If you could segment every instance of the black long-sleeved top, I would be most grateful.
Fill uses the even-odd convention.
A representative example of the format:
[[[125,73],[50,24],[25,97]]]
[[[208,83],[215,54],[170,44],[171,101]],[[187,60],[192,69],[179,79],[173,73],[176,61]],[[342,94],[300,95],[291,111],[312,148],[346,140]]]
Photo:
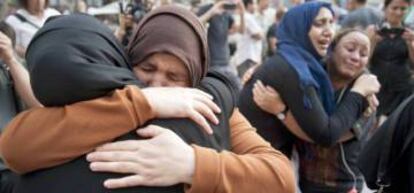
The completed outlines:
[[[414,119],[414,98],[408,99],[408,104],[401,104],[376,131],[374,135],[370,139],[362,151],[358,161],[359,167],[363,173],[367,183],[368,187],[374,189],[378,188],[377,183],[378,177],[382,177],[383,172],[387,171],[385,179],[383,176],[382,180],[389,180],[390,186],[385,188],[385,192],[390,193],[410,193],[414,192]]]
[[[256,70],[250,81],[247,82],[240,95],[239,100],[239,106],[240,110],[257,129],[259,134],[271,143],[275,148],[279,149],[287,155],[290,155],[293,140],[295,139],[293,135],[289,133],[281,121],[277,120],[274,115],[265,112],[258,107],[253,100],[252,87],[257,80],[261,80],[264,84],[275,88],[279,93],[282,99],[289,108],[299,125],[310,138],[318,144],[326,146],[333,146],[345,132],[351,129],[353,125],[361,115],[367,104],[363,96],[354,92],[347,94],[337,106],[333,114],[329,116],[325,111],[315,88],[310,86],[301,90],[298,75],[290,65],[279,55],[277,54],[268,60]],[[311,108],[305,107],[303,98],[306,93],[311,102]],[[358,136],[358,131],[354,133]]]

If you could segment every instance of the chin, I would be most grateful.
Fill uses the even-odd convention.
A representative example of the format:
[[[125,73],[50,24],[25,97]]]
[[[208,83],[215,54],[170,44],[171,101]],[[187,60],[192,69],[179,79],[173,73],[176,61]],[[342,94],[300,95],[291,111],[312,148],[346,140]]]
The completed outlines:
[[[325,57],[327,54],[327,50],[319,51],[321,50],[317,51],[317,52],[321,57]]]

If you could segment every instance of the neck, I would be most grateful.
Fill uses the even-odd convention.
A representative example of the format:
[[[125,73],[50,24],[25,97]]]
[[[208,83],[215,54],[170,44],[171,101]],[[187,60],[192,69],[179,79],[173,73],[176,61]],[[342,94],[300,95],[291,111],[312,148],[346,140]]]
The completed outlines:
[[[44,13],[44,10],[28,10],[29,13],[39,18],[42,18]]]
[[[338,90],[343,88],[347,86],[350,82],[350,81],[342,79],[337,77],[335,78],[336,77],[331,77],[331,79],[334,90]]]
[[[347,86],[353,80],[351,80],[344,78],[331,70],[328,67],[328,73],[332,82],[332,83],[334,90],[338,90],[343,88]]]

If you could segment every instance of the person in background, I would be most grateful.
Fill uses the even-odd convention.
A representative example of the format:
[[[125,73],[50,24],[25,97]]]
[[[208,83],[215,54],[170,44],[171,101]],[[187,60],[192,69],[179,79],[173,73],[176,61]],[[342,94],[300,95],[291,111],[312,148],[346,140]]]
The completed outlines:
[[[364,30],[370,25],[374,25],[379,24],[382,20],[382,14],[380,11],[366,5],[368,0],[349,0],[347,1],[348,5],[347,6],[350,12],[344,18],[339,24],[342,28],[357,28],[364,29]]]
[[[28,107],[40,106],[40,104],[35,98],[32,92],[30,85],[28,72],[26,70],[18,61],[15,56],[14,50],[15,42],[15,34],[13,29],[6,23],[3,20],[0,24],[0,107],[0,134],[8,123],[20,112],[24,110],[23,105],[20,99],[22,99],[25,105]],[[0,192],[5,193],[10,193],[13,191],[14,183],[14,174],[9,170],[6,167],[0,159]]]
[[[244,33],[245,27],[244,14],[245,16],[245,8],[242,0],[216,0],[214,4],[208,4],[200,7],[197,14],[202,22],[203,23],[208,25],[207,33],[208,37],[208,45],[210,53],[211,68],[217,69],[222,72],[229,76],[235,82],[241,87],[240,81],[236,74],[235,70],[233,68],[230,64],[230,49],[228,39],[229,34],[232,34],[237,32]],[[237,12],[240,19],[240,24],[236,25],[233,14]]]
[[[76,0],[74,4],[73,12],[76,13],[87,13],[88,7],[88,5],[85,0]]]
[[[270,4],[269,0],[259,0],[258,2],[257,11],[255,12],[255,16],[257,21],[262,28],[264,30],[268,29],[274,22],[274,15],[275,15],[277,11],[272,7],[269,6]]]
[[[276,33],[279,22],[281,21],[284,15],[287,11],[287,8],[282,6],[278,8],[276,13],[275,16],[275,20],[273,24],[269,27],[266,35],[267,39],[268,48],[267,53],[267,57],[271,57],[272,55],[276,53],[277,49],[277,42]]]
[[[368,32],[373,45],[373,51],[369,68],[371,72],[377,76],[382,88],[377,95],[380,103],[377,114],[380,124],[387,118],[402,101],[413,93],[414,83],[412,69],[414,66],[414,31],[404,25],[403,20],[412,0],[385,0],[383,9],[384,15],[384,22],[376,26],[373,25],[368,27]]]
[[[8,16],[5,21],[15,30],[16,34],[16,51],[19,56],[23,58],[27,47],[35,33],[41,28],[46,20],[50,17],[55,16],[60,14],[57,10],[48,7],[48,0],[19,0],[19,4],[21,8],[17,10],[17,12],[13,14]]]
[[[254,16],[255,10],[255,4],[253,0],[243,0],[244,5],[246,9],[246,13],[244,15],[244,24],[245,22],[243,33],[241,33],[241,37],[237,43],[237,49],[235,55],[235,63],[237,67],[239,77],[242,77],[245,71],[254,65],[261,64],[262,60],[262,51],[263,47],[264,31],[257,21]]]

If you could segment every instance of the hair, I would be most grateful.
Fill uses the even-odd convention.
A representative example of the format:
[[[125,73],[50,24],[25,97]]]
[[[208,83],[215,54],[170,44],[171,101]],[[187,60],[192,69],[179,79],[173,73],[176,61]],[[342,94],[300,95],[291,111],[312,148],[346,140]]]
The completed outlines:
[[[277,22],[280,22],[285,14],[288,10],[286,7],[282,6],[281,6],[277,8],[276,14],[276,18]]]
[[[361,4],[366,4],[367,2],[367,0],[354,0],[356,3]]]
[[[0,31],[5,34],[8,38],[10,38],[12,42],[12,46],[15,47],[16,39],[16,35],[14,29],[4,21],[1,21],[0,24]]]
[[[366,32],[358,28],[346,28],[344,29],[339,31],[335,36],[330,46],[331,51],[333,51],[342,38],[349,34],[353,32],[358,32],[363,34],[367,36],[368,36]]]
[[[28,9],[28,2],[32,0],[18,0],[19,5],[26,9]],[[48,7],[49,3],[49,0],[45,0],[45,8]]]
[[[384,8],[387,8],[388,6],[393,0],[384,0]],[[411,0],[404,0],[406,3],[410,4],[411,2]]]
[[[254,3],[253,0],[243,0],[243,3],[246,8],[249,4],[253,4]]]

